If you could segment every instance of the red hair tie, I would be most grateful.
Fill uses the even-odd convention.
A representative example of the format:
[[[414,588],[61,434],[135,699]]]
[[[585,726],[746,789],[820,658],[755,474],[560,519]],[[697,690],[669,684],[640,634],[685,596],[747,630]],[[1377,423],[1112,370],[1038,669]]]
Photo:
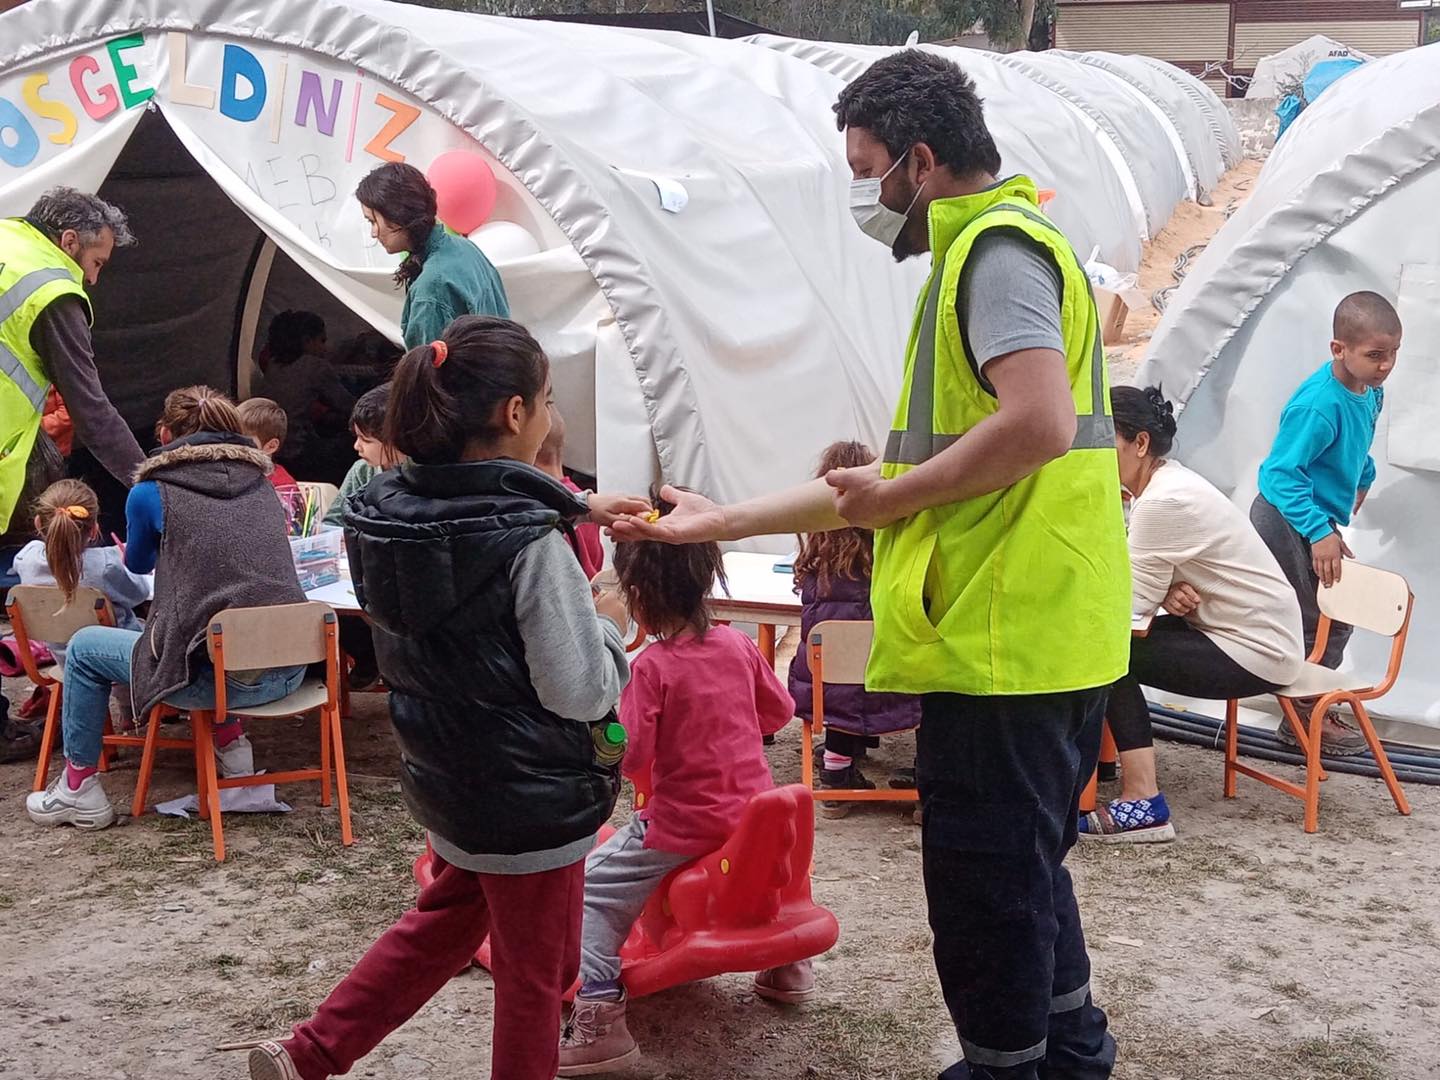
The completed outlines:
[[[437,339],[430,344],[430,348],[434,351],[434,356],[432,362],[434,367],[438,368],[445,362],[448,357],[448,347],[445,341]]]

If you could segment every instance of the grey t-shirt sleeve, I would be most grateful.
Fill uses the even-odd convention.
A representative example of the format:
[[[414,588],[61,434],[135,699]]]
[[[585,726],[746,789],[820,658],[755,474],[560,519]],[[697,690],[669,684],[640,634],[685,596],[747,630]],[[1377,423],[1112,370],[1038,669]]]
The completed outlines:
[[[1064,354],[1065,348],[1061,330],[1062,278],[1050,255],[1028,239],[1008,231],[990,230],[976,242],[960,278],[956,304],[959,323],[967,337],[972,357],[981,369],[992,360],[1024,349],[1051,349]]]
[[[543,707],[558,716],[588,724],[602,719],[617,705],[621,691],[629,680],[629,669],[620,627],[596,612],[589,583],[562,533],[558,530],[527,546],[512,563],[510,573],[518,625],[533,686]]]

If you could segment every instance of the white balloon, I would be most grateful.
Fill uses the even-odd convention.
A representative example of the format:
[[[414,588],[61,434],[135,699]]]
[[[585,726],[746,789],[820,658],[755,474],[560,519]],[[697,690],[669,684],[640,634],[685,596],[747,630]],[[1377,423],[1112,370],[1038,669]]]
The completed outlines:
[[[488,222],[469,234],[468,239],[477,245],[492,263],[509,263],[538,253],[541,249],[538,242],[530,232],[520,225],[510,221],[497,220]]]

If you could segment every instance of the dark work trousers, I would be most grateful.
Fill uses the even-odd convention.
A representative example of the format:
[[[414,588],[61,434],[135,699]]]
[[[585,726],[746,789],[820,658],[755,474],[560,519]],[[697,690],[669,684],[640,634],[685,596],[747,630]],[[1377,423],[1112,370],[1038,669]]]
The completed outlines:
[[[1106,715],[1118,751],[1123,752],[1152,746],[1153,736],[1149,709],[1141,687],[1148,686],[1191,697],[1217,701],[1249,697],[1278,690],[1281,686],[1261,679],[1234,661],[1202,631],[1178,617],[1166,614],[1155,618],[1146,637],[1132,637],[1129,673],[1111,686]]]
[[[1305,651],[1307,658],[1313,649],[1320,614],[1317,597],[1320,581],[1314,570],[1310,545],[1273,505],[1261,495],[1257,495],[1250,509],[1250,520],[1296,593],[1300,604]],[[1332,623],[1325,651],[1319,662],[1322,666],[1333,669],[1338,667],[1352,631],[1350,624]]]
[[[941,1080],[1104,1080],[1111,1075],[1116,1053],[1104,1013],[1093,1004],[1089,989],[1090,967],[1071,878],[1062,861],[1077,839],[1078,799],[1097,762],[1107,688],[1051,695],[981,697],[933,693],[923,699],[917,766],[922,807],[924,878],[939,981],[966,1059],[945,1071]]]

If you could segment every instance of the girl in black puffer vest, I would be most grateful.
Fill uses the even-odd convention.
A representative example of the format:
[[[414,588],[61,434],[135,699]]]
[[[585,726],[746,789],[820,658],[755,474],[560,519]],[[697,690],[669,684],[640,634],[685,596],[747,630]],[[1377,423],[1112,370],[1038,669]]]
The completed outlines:
[[[293,1038],[251,1051],[252,1078],[316,1080],[345,1073],[469,962],[486,935],[490,936],[495,1010],[491,1075],[512,1080],[553,1080],[563,995],[577,976],[585,859],[620,790],[617,760],[600,760],[594,729],[609,722],[628,674],[621,631],[625,607],[616,595],[593,596],[566,540],[575,522],[587,516],[608,525],[616,514],[648,511],[645,501],[576,495],[532,466],[550,425],[548,360],[530,334],[508,320],[466,315],[450,324],[441,340],[408,352],[397,367],[386,420],[386,442],[408,457],[406,465],[379,474],[345,506],[347,544],[357,596],[374,624],[378,665],[388,687],[407,804],[429,834],[435,876],[412,910],[387,931]]]

